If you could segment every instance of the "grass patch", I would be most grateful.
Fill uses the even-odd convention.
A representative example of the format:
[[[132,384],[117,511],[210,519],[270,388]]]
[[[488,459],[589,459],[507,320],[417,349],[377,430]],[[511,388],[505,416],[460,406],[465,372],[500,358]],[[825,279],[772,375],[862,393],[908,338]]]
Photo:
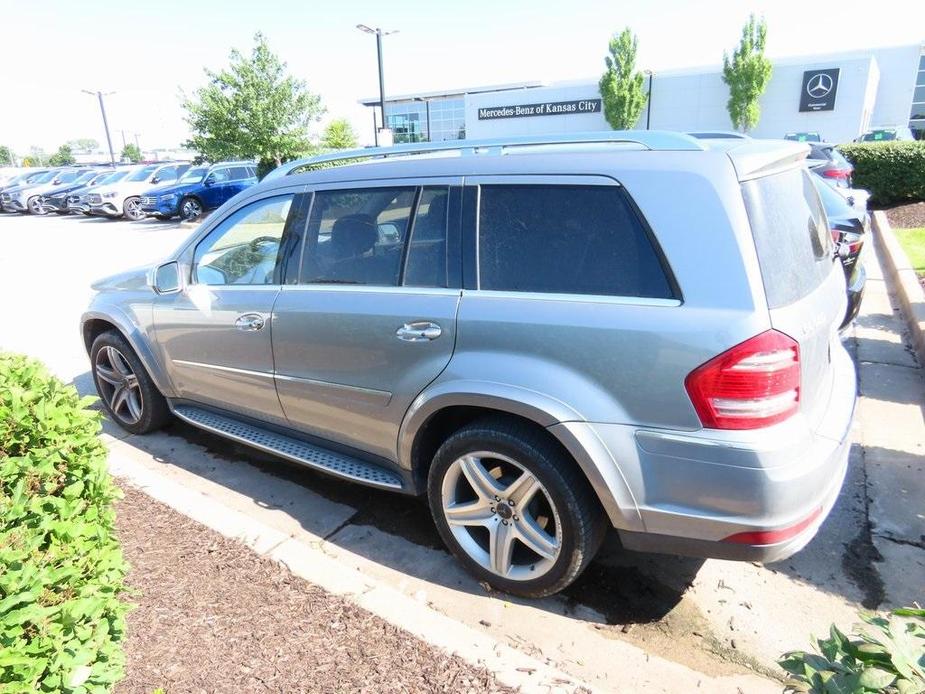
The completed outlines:
[[[925,228],[916,228],[912,229],[900,229],[894,230],[902,247],[909,258],[917,274],[921,275],[925,275]]]

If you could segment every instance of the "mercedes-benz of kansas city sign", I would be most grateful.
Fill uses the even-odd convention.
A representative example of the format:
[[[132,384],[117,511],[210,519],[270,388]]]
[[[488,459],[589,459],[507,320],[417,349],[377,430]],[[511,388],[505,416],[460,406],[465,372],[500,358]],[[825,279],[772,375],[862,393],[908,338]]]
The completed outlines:
[[[840,68],[812,70],[804,71],[799,109],[800,112],[813,111],[829,111],[834,109]]]
[[[566,115],[600,113],[602,106],[602,99],[581,99],[576,100],[513,105],[482,107],[478,109],[478,120],[484,120],[538,116]]]

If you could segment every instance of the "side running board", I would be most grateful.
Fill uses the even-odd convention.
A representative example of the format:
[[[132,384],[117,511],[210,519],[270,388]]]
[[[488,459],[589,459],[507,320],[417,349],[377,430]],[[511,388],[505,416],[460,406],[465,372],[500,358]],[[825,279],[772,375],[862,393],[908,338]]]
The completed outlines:
[[[400,490],[403,486],[401,477],[396,473],[366,461],[310,444],[293,437],[281,434],[194,406],[182,405],[173,408],[174,415],[195,426],[264,451],[330,474],[368,485],[387,489]]]

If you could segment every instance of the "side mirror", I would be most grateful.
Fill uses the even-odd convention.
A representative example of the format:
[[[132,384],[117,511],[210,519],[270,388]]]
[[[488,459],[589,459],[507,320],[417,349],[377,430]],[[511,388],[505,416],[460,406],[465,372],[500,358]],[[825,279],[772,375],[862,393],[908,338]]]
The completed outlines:
[[[204,185],[208,187],[214,185],[215,181],[214,177],[210,175],[206,177],[204,181]]]
[[[158,177],[156,176],[151,179],[151,183],[154,184],[155,184],[159,183],[161,179]]]
[[[180,289],[180,283],[179,264],[175,260],[161,265],[155,268],[151,275],[149,283],[156,293],[161,294],[177,293]]]

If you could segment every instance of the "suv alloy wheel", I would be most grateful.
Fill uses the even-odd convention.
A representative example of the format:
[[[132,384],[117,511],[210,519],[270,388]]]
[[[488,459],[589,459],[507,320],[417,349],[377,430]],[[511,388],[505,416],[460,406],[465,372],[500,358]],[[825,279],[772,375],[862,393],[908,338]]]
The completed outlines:
[[[438,450],[429,474],[428,493],[432,515],[443,540],[470,572],[500,590],[525,597],[542,597],[559,591],[574,580],[595,554],[603,538],[605,528],[601,506],[576,466],[542,433],[522,422],[490,417],[470,424],[451,436]]]

